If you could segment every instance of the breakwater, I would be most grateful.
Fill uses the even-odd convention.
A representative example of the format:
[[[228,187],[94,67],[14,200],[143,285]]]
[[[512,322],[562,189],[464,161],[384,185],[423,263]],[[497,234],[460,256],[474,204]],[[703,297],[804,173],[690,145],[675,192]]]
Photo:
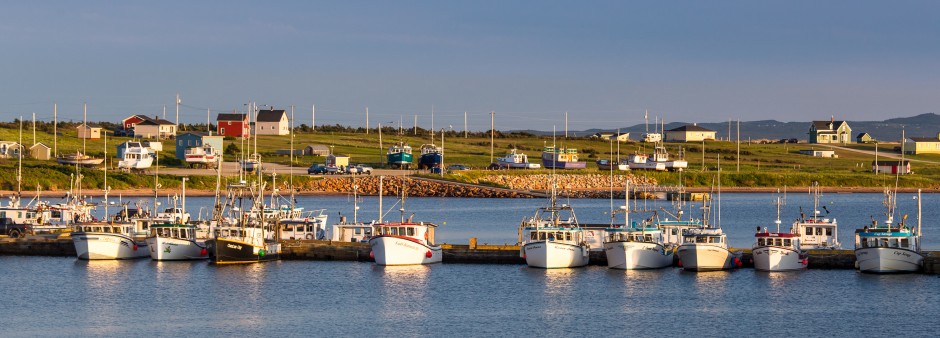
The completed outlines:
[[[372,262],[369,245],[364,243],[306,240],[282,241],[282,260],[320,260]],[[525,260],[519,256],[520,247],[513,245],[477,245],[472,238],[469,244],[442,244],[443,254],[443,263],[502,264],[525,264]],[[0,238],[0,255],[43,256],[56,256],[75,257],[74,245],[68,236],[59,237],[32,237],[25,239]],[[855,258],[853,250],[809,250],[809,269],[855,269]],[[922,271],[927,274],[940,274],[940,251],[931,251],[926,254]],[[603,266],[607,265],[605,252],[601,251],[591,251],[590,264]],[[742,252],[741,260],[744,268],[753,267],[750,249],[731,249]],[[674,266],[678,266],[678,262],[674,262]]]

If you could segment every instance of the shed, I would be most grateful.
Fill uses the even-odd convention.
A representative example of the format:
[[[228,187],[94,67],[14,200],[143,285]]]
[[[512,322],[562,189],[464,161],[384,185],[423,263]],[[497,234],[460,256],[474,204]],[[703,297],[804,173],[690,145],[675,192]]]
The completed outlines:
[[[303,155],[310,156],[324,156],[329,155],[330,151],[329,147],[322,145],[307,145],[303,150]]]
[[[38,143],[33,145],[33,146],[29,148],[30,152],[30,157],[34,159],[43,160],[49,160],[52,158],[51,153],[51,148],[43,143]]]
[[[686,125],[666,131],[665,134],[665,141],[670,142],[700,142],[706,140],[715,140],[716,135],[716,131],[701,127],[696,124]]]
[[[869,135],[871,134],[865,133],[861,133],[856,136],[856,142],[859,143],[874,143],[878,141]]]
[[[890,161],[872,161],[872,171],[875,173],[904,174],[912,174],[911,168],[910,161],[906,160],[903,161],[899,160],[894,160]]]
[[[175,154],[177,159],[185,160],[185,151],[190,148],[197,147],[201,147],[206,144],[210,145],[214,148],[221,152],[224,148],[223,143],[224,136],[218,135],[211,135],[201,132],[187,132],[177,136],[176,141]]]
[[[808,155],[815,157],[817,157],[838,158],[838,154],[837,156],[834,151],[830,150],[819,150],[809,149],[805,149],[803,150],[799,150],[800,155],[801,154]]]
[[[349,161],[350,157],[348,155],[338,154],[329,154],[326,158],[326,163],[325,163],[327,167],[349,167]]]
[[[83,124],[76,127],[77,131],[77,137],[81,139],[101,139],[101,127],[85,124]]]

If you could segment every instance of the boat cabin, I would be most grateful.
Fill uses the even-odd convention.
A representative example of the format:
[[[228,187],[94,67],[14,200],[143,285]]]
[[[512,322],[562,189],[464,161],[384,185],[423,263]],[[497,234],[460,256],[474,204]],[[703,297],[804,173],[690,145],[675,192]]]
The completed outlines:
[[[837,237],[837,224],[835,219],[819,218],[811,218],[801,221],[797,221],[794,226],[794,230],[800,237],[800,241],[804,248],[811,249],[821,249],[834,248],[839,245]]]
[[[375,236],[390,236],[409,237],[415,239],[423,239],[430,243],[434,243],[434,224],[421,222],[422,223],[387,223],[377,224],[373,225]]]
[[[128,235],[134,235],[134,226],[127,224],[117,224],[99,223],[97,224],[87,224],[79,225],[75,226],[74,230],[75,232],[96,233],[112,233]]]
[[[700,222],[691,220],[683,221],[675,221],[664,220],[657,223],[662,232],[664,245],[678,245],[682,243],[682,234],[687,229],[695,229],[700,228],[704,225]]]
[[[282,223],[279,225],[280,237],[283,240],[299,240],[304,239],[311,240],[315,239],[318,240],[322,240],[326,239],[325,230],[322,225],[317,222],[311,222],[309,223]]]
[[[607,242],[632,242],[659,243],[663,237],[663,231],[657,228],[649,227],[651,228],[638,228],[616,229],[608,229]]]
[[[898,226],[896,227],[883,227],[871,228],[867,227],[856,230],[856,249],[869,248],[894,248],[915,251],[919,251],[920,244],[919,237],[912,232],[911,229],[904,226]]]
[[[191,226],[165,225],[158,225],[151,227],[149,237],[173,238],[187,240],[194,240],[196,237],[195,228]]]
[[[712,244],[726,246],[726,236],[720,229],[704,228],[700,228],[698,229],[687,229],[683,231],[683,244]]]
[[[762,232],[758,231],[755,235],[756,239],[755,248],[760,247],[779,247],[800,250],[800,240],[798,234],[784,233],[774,233],[768,232],[766,228]]]
[[[367,242],[373,235],[373,224],[366,224],[362,223],[352,224],[347,224],[341,219],[341,224],[334,224],[331,229],[330,240],[344,242]]]

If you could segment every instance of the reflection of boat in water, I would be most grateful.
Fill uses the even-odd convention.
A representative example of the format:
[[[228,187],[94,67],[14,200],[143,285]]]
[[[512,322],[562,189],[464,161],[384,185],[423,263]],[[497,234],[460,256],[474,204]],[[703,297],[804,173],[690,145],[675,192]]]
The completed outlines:
[[[586,168],[586,162],[578,161],[578,153],[577,149],[551,146],[548,146],[543,148],[542,161],[545,168],[566,169],[582,169]]]
[[[502,157],[496,159],[496,162],[499,167],[503,168],[503,167],[511,169],[537,169],[541,167],[541,165],[537,163],[531,163],[529,162],[526,154],[517,151],[517,149],[512,149],[509,153]]]
[[[57,158],[57,162],[60,164],[76,165],[87,166],[95,166],[100,164],[105,160],[102,158],[97,158],[89,156],[78,151],[74,154],[65,155]]]
[[[880,225],[874,220],[871,226],[866,226],[855,231],[855,252],[857,268],[862,272],[875,273],[895,273],[914,272],[919,270],[923,263],[924,257],[920,250],[921,243],[920,222],[920,217],[918,217],[918,225],[916,230],[906,225],[907,214],[903,216],[901,222],[893,225],[893,216],[896,205],[896,193],[886,191],[884,203],[887,209],[885,222]],[[920,215],[920,195],[918,191],[918,215]]]

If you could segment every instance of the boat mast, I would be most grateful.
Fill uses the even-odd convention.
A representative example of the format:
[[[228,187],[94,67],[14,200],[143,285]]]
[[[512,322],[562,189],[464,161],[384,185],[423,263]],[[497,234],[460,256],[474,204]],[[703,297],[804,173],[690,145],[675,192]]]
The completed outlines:
[[[103,181],[104,187],[104,197],[105,213],[105,217],[109,219],[108,199],[108,195],[110,190],[110,188],[107,183],[108,163],[107,146],[108,148],[107,136],[107,132],[104,132],[104,183]]]
[[[87,102],[83,103],[83,126],[82,128],[84,132],[84,134],[82,138],[83,144],[82,154],[85,155],[86,153],[86,140],[88,137],[90,133],[90,128],[88,128],[87,121]]]
[[[384,176],[379,175],[379,179],[378,200],[379,211],[378,216],[378,223],[382,223],[383,205],[383,186]]]
[[[290,121],[291,119],[290,132],[290,156],[289,179],[290,192],[291,204],[291,208],[290,213],[292,217],[295,209],[295,197],[293,183],[294,145],[294,107],[292,104],[291,109],[291,114]]]
[[[18,207],[21,194],[22,170],[22,155],[23,151],[22,134],[22,127],[23,119],[20,115],[19,124],[19,148],[17,152],[18,154],[18,163],[16,179],[17,179],[17,183],[16,206]]]
[[[159,151],[156,151],[155,154],[154,187],[154,193],[153,208],[154,216],[157,211],[158,195],[158,191],[160,187],[158,175],[159,175]]]
[[[53,128],[54,142],[53,153],[55,157],[58,157],[57,148],[57,103],[54,102],[54,106],[53,119],[54,117]]]

